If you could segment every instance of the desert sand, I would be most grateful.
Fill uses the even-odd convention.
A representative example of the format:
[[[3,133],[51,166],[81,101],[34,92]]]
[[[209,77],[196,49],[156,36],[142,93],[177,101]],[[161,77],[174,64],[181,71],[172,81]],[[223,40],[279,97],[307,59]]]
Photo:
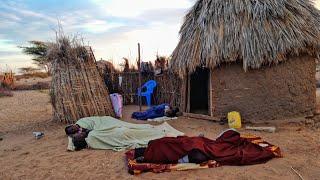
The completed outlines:
[[[306,179],[319,179],[320,175],[320,129],[311,128],[305,124],[305,118],[288,119],[269,123],[268,125],[274,125],[278,128],[276,133],[257,132],[239,130],[243,133],[251,133],[262,137],[269,142],[279,146],[284,154],[284,158],[274,159],[264,164],[249,166],[227,166],[211,169],[164,173],[159,174],[147,173],[137,176],[128,175],[124,154],[124,152],[119,152],[95,150],[84,150],[77,152],[66,152],[67,139],[64,133],[64,125],[51,121],[52,109],[49,100],[48,92],[44,91],[22,91],[20,92],[15,92],[13,97],[0,98],[0,179],[119,179],[212,179],[283,179],[300,179],[291,169],[292,166],[295,169]],[[223,130],[228,128],[227,125],[222,126],[217,123],[202,120],[188,119],[181,117],[177,120],[167,122],[174,127],[190,136],[195,136],[200,133],[204,133],[206,137],[214,138]],[[126,106],[124,120],[135,123],[143,123],[130,119],[131,112],[138,109],[136,106]],[[32,134],[33,131],[43,131],[46,135],[37,141]]]

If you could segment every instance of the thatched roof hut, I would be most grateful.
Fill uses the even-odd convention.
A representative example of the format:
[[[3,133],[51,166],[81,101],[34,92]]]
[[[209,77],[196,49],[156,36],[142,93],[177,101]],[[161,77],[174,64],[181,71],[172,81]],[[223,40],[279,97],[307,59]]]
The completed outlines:
[[[73,123],[81,118],[91,116],[114,116],[113,108],[110,100],[108,91],[98,71],[93,53],[91,48],[86,47],[77,39],[70,40],[69,38],[59,34],[56,43],[53,43],[49,48],[47,56],[53,62],[51,94],[51,100],[54,111],[54,119],[66,123]]]
[[[198,113],[197,108],[205,109],[205,114],[213,116],[225,115],[228,111],[236,110],[242,112],[246,118],[253,118],[260,119],[284,117],[312,113],[315,108],[315,88],[314,84],[315,60],[320,49],[320,12],[315,8],[310,0],[198,0],[185,17],[180,33],[180,41],[173,53],[169,66],[184,79],[182,92],[183,94],[182,109],[186,112]]]
[[[102,60],[97,61],[97,66],[99,70],[102,74],[105,73],[113,73],[117,72],[117,71],[114,66],[113,63],[105,60],[100,59]]]
[[[221,64],[241,61],[244,70],[259,68],[264,65],[272,65],[286,60],[288,55],[298,55],[304,53],[311,55],[319,51],[320,35],[320,12],[315,8],[310,0],[198,0],[186,16],[180,31],[180,41],[173,53],[171,63],[171,67],[180,73],[180,75],[185,74],[187,70],[190,73],[195,71],[196,67],[203,66],[209,68],[213,68]]]

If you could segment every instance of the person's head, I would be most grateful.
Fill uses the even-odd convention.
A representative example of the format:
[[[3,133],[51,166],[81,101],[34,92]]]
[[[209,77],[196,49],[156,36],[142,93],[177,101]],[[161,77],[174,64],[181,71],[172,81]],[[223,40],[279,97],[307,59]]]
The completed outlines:
[[[65,128],[65,132],[68,136],[74,134],[78,132],[80,128],[78,125],[74,124],[70,125]]]
[[[207,156],[201,151],[197,149],[195,149],[191,150],[188,154],[189,162],[192,163],[200,164],[209,160]]]
[[[76,149],[76,150],[80,150],[86,148],[87,146],[87,144],[85,140],[87,136],[88,135],[84,132],[82,132],[74,134],[72,140],[74,145]]]
[[[134,156],[135,160],[136,158],[144,156],[144,151],[145,153],[146,148],[136,148],[135,151]]]
[[[179,109],[177,108],[172,108],[168,109],[166,112],[165,110],[165,115],[168,117],[176,117],[178,112],[179,112]]]

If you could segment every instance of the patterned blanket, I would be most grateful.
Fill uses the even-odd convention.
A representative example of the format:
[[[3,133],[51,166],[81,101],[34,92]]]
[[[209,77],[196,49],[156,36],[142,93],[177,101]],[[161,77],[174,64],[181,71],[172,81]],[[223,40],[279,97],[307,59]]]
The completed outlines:
[[[216,161],[217,160],[209,160],[209,161],[202,164],[194,164],[190,163],[180,164],[174,163],[176,164],[166,164],[144,163],[138,163],[135,158],[135,150],[130,150],[126,152],[126,157],[128,165],[128,170],[130,174],[135,175],[142,174],[140,173],[147,172],[160,173],[164,172],[177,171],[181,171],[197,169],[215,168],[221,166],[225,164],[222,160],[221,163]],[[282,155],[280,149],[280,148],[265,141],[261,138],[253,135],[241,135],[241,139],[245,139],[247,142],[252,143],[252,144],[257,146],[257,151],[259,151],[259,147],[265,151],[267,151],[271,153],[270,158],[274,157],[278,158],[283,156]],[[239,165],[236,161],[235,164],[227,164],[230,165]],[[260,161],[256,161],[259,163],[263,163],[264,161],[258,162]],[[255,157],[251,157],[249,158],[255,159]],[[221,138],[222,134],[218,139]],[[159,139],[160,141],[164,139]],[[243,165],[247,165],[245,164],[240,164]],[[154,140],[157,141],[159,140]]]

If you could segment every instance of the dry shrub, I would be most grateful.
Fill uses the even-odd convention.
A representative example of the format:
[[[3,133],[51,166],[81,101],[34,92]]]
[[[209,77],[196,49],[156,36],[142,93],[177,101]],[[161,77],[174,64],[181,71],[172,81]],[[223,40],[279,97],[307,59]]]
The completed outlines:
[[[1,75],[0,84],[1,86],[6,88],[11,89],[13,86],[14,88],[15,81],[15,77],[13,72],[12,71],[11,69],[10,71],[4,72],[2,76]]]

